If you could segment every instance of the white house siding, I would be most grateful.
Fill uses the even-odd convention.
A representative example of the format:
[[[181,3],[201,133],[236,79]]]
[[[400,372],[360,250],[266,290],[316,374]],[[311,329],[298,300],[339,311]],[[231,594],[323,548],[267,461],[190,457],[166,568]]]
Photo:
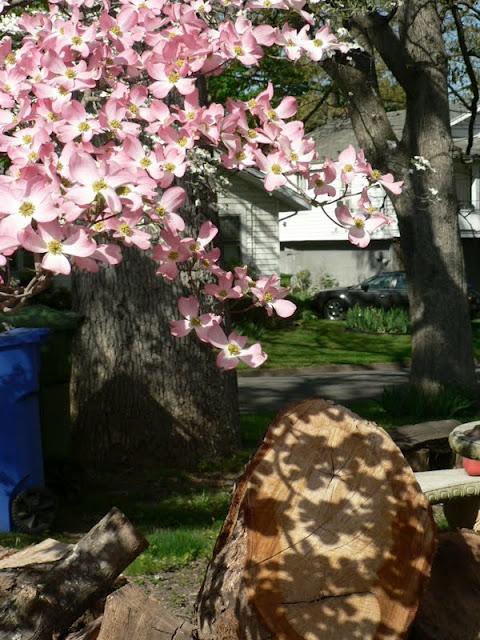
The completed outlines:
[[[458,139],[462,139],[464,140],[468,138],[470,120],[471,118],[470,114],[464,114],[452,120],[452,136],[454,140]],[[475,138],[480,136],[480,118],[478,114],[475,119],[474,128],[473,132]]]
[[[357,249],[347,242],[347,232],[329,219],[323,210],[318,208],[292,215],[288,213],[281,213],[279,217],[279,234],[281,245],[280,267],[282,272],[294,274],[301,270],[308,269],[312,274],[313,281],[317,283],[327,274],[333,277],[343,286],[360,281],[382,270],[394,270],[402,267],[398,263],[396,247],[399,234],[394,210],[391,201],[387,199],[385,203],[385,212],[395,221],[392,225],[384,227],[377,233],[367,249]],[[460,205],[459,220],[468,278],[476,286],[480,286],[480,160],[476,158],[469,163],[456,162],[455,177],[457,195]],[[333,218],[335,205],[326,208],[328,214]],[[379,193],[377,202],[382,202],[383,196]],[[357,185],[353,185],[353,192],[358,191]]]
[[[290,212],[282,212],[279,217],[279,232],[280,242],[304,242],[332,240],[342,242],[347,240],[347,230],[335,223],[335,209],[338,203],[325,206],[325,211],[319,207],[306,211],[300,211],[294,215]],[[392,219],[393,224],[383,227],[374,236],[378,239],[392,239],[398,236],[398,226],[393,208],[387,199],[385,211]],[[379,187],[371,191],[371,198],[375,206],[381,207],[385,201],[383,188]],[[364,181],[361,177],[354,180],[350,188],[351,193],[358,194],[364,186]],[[334,185],[340,193],[341,190],[341,181],[336,181]],[[313,190],[307,194],[314,198]],[[353,199],[358,201],[358,196]]]
[[[241,221],[240,244],[243,263],[252,265],[261,273],[268,274],[279,271],[279,260],[280,248],[278,236],[278,222],[279,204],[275,197],[269,195],[264,191],[238,178],[230,178],[230,186],[222,193],[218,197],[220,224],[222,215],[239,215]]]
[[[378,231],[367,249],[359,249],[348,243],[347,230],[333,222],[336,204],[325,206],[326,211],[320,208],[315,208],[309,211],[301,211],[293,215],[289,213],[281,213],[279,217],[279,233],[281,245],[280,266],[282,273],[294,274],[305,269],[311,271],[313,284],[319,286],[327,275],[334,278],[341,286],[355,284],[383,270],[396,268],[393,240],[398,237],[398,227],[391,203],[385,210],[394,222]],[[380,188],[376,190],[375,205],[380,207],[384,201],[384,191]],[[352,194],[360,192],[363,185],[361,179],[354,182],[351,187]]]
[[[332,279],[342,286],[354,285],[383,270],[393,270],[401,268],[397,260],[396,244],[390,240],[373,240],[367,248],[361,249],[354,247],[347,242],[328,241],[281,243],[280,264],[281,272],[294,274],[307,269],[312,275],[312,286],[323,289],[326,281]]]

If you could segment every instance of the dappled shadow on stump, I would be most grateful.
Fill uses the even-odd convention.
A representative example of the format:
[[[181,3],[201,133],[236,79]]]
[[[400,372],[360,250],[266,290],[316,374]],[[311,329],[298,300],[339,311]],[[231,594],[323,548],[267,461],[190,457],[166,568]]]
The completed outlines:
[[[271,426],[261,447],[247,468],[236,489],[228,516],[218,540],[199,598],[198,611],[199,636],[201,640],[257,640],[270,638],[319,640],[388,639],[404,638],[416,612],[422,587],[428,575],[434,547],[434,527],[430,509],[401,453],[384,431],[343,408],[321,400],[311,400],[294,405]]]
[[[409,640],[477,640],[480,636],[480,609],[478,605],[480,597],[480,536],[466,528],[452,532],[440,533],[438,547],[434,560],[430,579],[425,590],[417,616],[412,628]]]

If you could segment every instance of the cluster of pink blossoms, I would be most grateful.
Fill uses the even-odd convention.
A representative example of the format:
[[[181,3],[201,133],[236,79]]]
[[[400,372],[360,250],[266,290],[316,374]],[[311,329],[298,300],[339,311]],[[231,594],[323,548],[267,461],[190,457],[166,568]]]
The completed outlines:
[[[247,348],[244,336],[224,335],[221,316],[200,312],[202,298],[212,297],[222,302],[248,296],[255,305],[286,318],[296,310],[275,275],[252,280],[244,268],[226,272],[219,266],[220,251],[210,245],[218,230],[212,223],[204,223],[197,238],[187,237],[181,211],[187,194],[176,181],[184,176],[199,144],[210,146],[225,169],[242,170],[252,167],[263,171],[265,188],[270,192],[289,183],[297,174],[307,179],[316,196],[339,201],[355,175],[366,179],[359,212],[350,212],[345,204],[337,207],[337,220],[348,229],[351,241],[362,246],[368,242],[368,230],[387,221],[370,203],[367,187],[379,183],[396,193],[401,184],[373,169],[353,148],[346,150],[336,162],[327,161],[312,174],[310,167],[316,159],[313,140],[306,138],[302,122],[292,119],[296,112],[296,99],[285,97],[276,107],[271,85],[249,102],[230,100],[225,107],[218,104],[200,105],[197,77],[220,73],[234,60],[246,66],[257,66],[267,47],[278,46],[291,61],[306,56],[315,61],[347,49],[326,26],[315,31],[311,16],[304,11],[305,0],[193,0],[173,3],[165,0],[121,0],[120,5],[90,0],[51,2],[50,12],[22,16],[19,24],[25,35],[16,47],[8,36],[0,43],[0,153],[8,158],[9,168],[0,178],[0,269],[19,248],[35,253],[38,273],[69,274],[72,266],[93,272],[102,266],[119,264],[123,246],[132,246],[149,253],[158,266],[158,274],[172,281],[182,269],[209,271],[212,281],[195,296],[180,299],[179,308],[185,319],[172,323],[172,335],[182,336],[194,329],[197,336],[220,350],[217,363],[226,370],[242,361],[256,367],[267,358],[258,343]],[[286,25],[278,29],[249,20],[265,8],[292,10],[302,15],[307,24],[299,31]]]

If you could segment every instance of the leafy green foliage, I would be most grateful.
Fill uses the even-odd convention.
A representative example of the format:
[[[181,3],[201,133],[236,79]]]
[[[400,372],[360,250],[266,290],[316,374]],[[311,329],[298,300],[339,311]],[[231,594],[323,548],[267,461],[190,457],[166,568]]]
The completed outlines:
[[[289,287],[291,282],[292,276],[292,274],[281,273],[280,276],[280,285],[283,287]]]
[[[388,310],[372,307],[364,307],[356,305],[347,311],[346,318],[346,327],[352,330],[380,334],[406,334],[411,332],[409,313],[405,310],[400,308],[393,308]]]
[[[471,415],[475,407],[474,399],[459,391],[451,388],[445,388],[436,394],[429,394],[409,385],[385,388],[381,400],[381,405],[387,414],[395,418],[403,418],[405,424],[410,420],[415,421],[434,419],[464,418]]]

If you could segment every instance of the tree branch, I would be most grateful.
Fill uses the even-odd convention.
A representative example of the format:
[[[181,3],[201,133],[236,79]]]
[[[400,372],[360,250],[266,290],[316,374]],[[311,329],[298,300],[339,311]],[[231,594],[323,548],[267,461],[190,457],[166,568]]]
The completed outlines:
[[[477,110],[480,96],[478,81],[472,63],[469,50],[466,42],[464,29],[459,10],[457,6],[452,1],[451,9],[457,31],[460,49],[464,60],[465,66],[470,82],[470,89],[472,93],[472,100],[469,107],[470,113],[470,117],[468,129],[468,139],[467,143],[466,154],[469,155],[474,141],[474,127],[477,114]]]
[[[351,22],[352,26],[365,35],[373,45],[380,55],[389,69],[406,92],[412,90],[415,86],[414,64],[410,57],[401,43],[397,35],[389,23],[390,18],[389,15],[383,16],[376,12],[365,16],[357,15],[353,17]]]
[[[326,71],[337,84],[348,99],[350,115],[353,127],[359,143],[365,151],[367,156],[380,168],[395,172],[395,166],[399,161],[402,166],[404,161],[400,161],[398,146],[399,141],[388,118],[383,102],[377,91],[369,67],[374,64],[373,59],[364,52],[351,52],[354,64],[349,63],[345,57],[340,56],[327,60],[323,65]],[[397,150],[389,149],[386,142],[390,140],[397,146]],[[371,60],[364,60],[365,56]]]
[[[324,93],[316,103],[309,113],[303,118],[304,125],[307,125],[308,120],[316,113],[325,102],[331,93],[333,89],[333,85],[330,85]]]
[[[33,2],[31,1],[33,0],[12,0],[8,5],[4,7],[0,15],[4,15],[8,12],[13,10],[19,7],[26,6]]]

